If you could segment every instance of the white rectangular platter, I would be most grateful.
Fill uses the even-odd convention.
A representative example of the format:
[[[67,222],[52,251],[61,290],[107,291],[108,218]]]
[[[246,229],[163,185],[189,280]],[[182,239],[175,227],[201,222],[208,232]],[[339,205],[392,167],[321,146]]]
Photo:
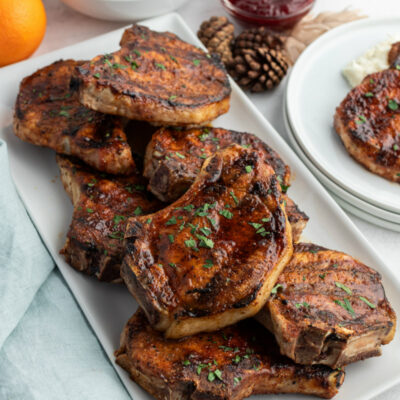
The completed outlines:
[[[58,252],[63,245],[72,214],[72,207],[60,181],[54,152],[24,143],[14,136],[12,130],[12,110],[21,79],[53,61],[63,58],[87,59],[96,55],[117,50],[123,30],[118,30],[107,34],[0,70],[1,99],[0,104],[0,138],[7,141],[12,174],[18,191],[38,231],[72,291],[76,299],[133,399],[138,400],[151,399],[144,391],[128,378],[127,374],[115,365],[113,353],[118,347],[120,333],[125,323],[138,306],[122,285],[105,284],[79,274],[67,265]],[[330,248],[347,252],[381,272],[387,294],[395,310],[400,314],[400,284],[398,278],[380,259],[357,229],[274,129],[257,110],[234,83],[230,111],[212,124],[217,126],[255,133],[275,149],[290,166],[295,177],[289,194],[311,218],[304,235],[305,239]],[[346,400],[353,399],[369,399],[400,381],[400,333],[391,344],[383,348],[383,356],[348,366],[345,382],[336,399]],[[186,41],[199,45],[199,41],[176,13],[143,22],[154,30],[174,32]],[[282,395],[279,400],[304,399],[304,396]],[[262,396],[258,399],[268,399],[272,396]]]

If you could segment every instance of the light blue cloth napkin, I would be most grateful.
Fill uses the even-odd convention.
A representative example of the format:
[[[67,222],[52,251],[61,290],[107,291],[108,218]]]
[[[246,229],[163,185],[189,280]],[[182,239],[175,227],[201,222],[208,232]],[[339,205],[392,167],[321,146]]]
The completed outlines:
[[[81,312],[72,295],[54,264],[24,208],[16,192],[10,176],[6,143],[0,140],[0,345],[0,400],[34,400],[109,399],[128,400],[129,396],[126,391]]]

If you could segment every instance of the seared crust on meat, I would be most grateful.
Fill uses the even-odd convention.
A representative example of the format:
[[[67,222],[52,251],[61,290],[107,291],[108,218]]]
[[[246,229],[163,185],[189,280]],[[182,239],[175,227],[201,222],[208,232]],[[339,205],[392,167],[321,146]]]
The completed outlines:
[[[175,400],[179,399],[192,400],[208,399],[219,400],[240,400],[253,394],[282,393],[298,393],[330,398],[336,394],[344,379],[344,371],[333,370],[325,366],[302,366],[281,355],[273,336],[254,320],[250,319],[216,332],[199,334],[179,340],[167,340],[163,335],[151,328],[142,310],[138,310],[128,322],[121,336],[121,347],[116,353],[116,362],[130,374],[131,378],[157,399],[162,400]]]
[[[284,192],[290,184],[290,169],[275,151],[260,139],[252,134],[217,128],[205,127],[207,128],[196,128],[185,130],[179,130],[172,128],[160,128],[153,136],[146,149],[144,174],[149,180],[149,190],[163,201],[174,201],[186,191],[195,179],[204,161],[218,150],[225,148],[234,143],[250,148],[261,151],[265,157],[265,161],[274,169]]]
[[[161,208],[161,203],[145,190],[146,181],[138,175],[132,175],[125,177],[117,177],[98,173],[75,160],[57,154],[57,161],[61,174],[61,179],[66,190],[74,205],[74,211],[66,242],[61,252],[65,257],[67,262],[76,269],[89,275],[95,275],[99,280],[108,281],[120,281],[120,267],[123,256],[123,239],[127,218],[133,215],[153,212]]]
[[[15,106],[14,121],[14,132],[20,139],[39,146],[48,147],[59,153],[75,156],[81,159],[91,166],[101,171],[116,174],[129,174],[133,172],[135,167],[130,148],[126,140],[126,136],[120,119],[92,111],[80,104],[77,88],[72,78],[74,73],[75,67],[84,63],[71,60],[56,62],[39,70],[32,75],[22,80]]]
[[[279,278],[275,293],[271,297],[262,311],[256,317],[274,333],[283,354],[302,364],[325,364],[335,368],[360,360],[381,354],[380,345],[389,343],[393,339],[396,325],[396,316],[385,295],[380,274],[346,254],[311,244],[301,243],[295,245],[293,258]]]
[[[150,122],[157,125],[201,125],[228,111],[231,88],[225,68],[217,55],[208,55],[202,50],[181,40],[174,34],[167,32],[156,32],[139,25],[134,25],[125,32],[121,42],[122,49],[108,55],[99,55],[90,62],[79,67],[78,71],[81,81],[81,101],[88,107],[102,112]]]
[[[293,242],[297,242],[299,241],[304,230],[309,220],[309,218],[306,213],[299,209],[298,205],[287,195],[282,195],[285,203],[285,209],[290,225],[291,225]]]
[[[281,271],[290,259],[292,252],[291,229],[285,213],[279,184],[272,168],[265,164],[262,153],[236,145],[232,145],[208,158],[190,189],[176,202],[159,212],[148,216],[129,219],[125,237],[126,253],[120,273],[128,288],[145,311],[151,324],[158,330],[165,331],[166,337],[177,338],[203,331],[213,331],[255,314],[264,304]]]
[[[391,181],[400,182],[400,124],[400,70],[394,69],[388,69],[367,76],[360,85],[352,89],[337,109],[334,119],[334,124],[336,131],[341,138],[347,150],[352,157],[371,171]]]

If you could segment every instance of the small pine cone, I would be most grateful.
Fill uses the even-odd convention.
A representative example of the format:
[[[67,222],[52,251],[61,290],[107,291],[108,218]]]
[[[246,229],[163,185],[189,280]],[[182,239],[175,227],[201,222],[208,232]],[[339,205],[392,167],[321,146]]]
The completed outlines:
[[[210,52],[219,54],[223,63],[228,64],[232,62],[232,52],[231,48],[233,43],[234,35],[234,25],[225,17],[218,17],[214,16],[202,23],[197,34],[199,38],[209,51]]]
[[[270,31],[263,26],[260,27],[250,28],[242,31],[237,37],[234,42],[233,49],[234,54],[240,52],[240,49],[252,49],[256,50],[261,47],[265,47],[270,48],[276,50],[280,50],[283,48],[285,40],[284,41],[284,36]]]
[[[238,49],[237,53],[229,67],[229,72],[238,84],[244,89],[253,92],[260,92],[271,89],[279,84],[285,75],[289,66],[288,62],[281,52],[273,49],[264,48],[260,48],[256,50],[252,49]]]

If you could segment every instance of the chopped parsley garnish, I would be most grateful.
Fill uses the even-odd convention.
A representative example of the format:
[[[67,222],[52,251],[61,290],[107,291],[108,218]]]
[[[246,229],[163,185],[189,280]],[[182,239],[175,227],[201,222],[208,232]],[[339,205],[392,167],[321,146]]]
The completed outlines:
[[[87,186],[92,187],[97,183],[97,179],[93,178],[90,183],[87,184],[89,185]]]
[[[208,216],[207,217],[207,218],[214,227],[215,227],[217,223],[216,220]]]
[[[209,236],[211,234],[211,230],[210,229],[206,227],[202,227],[201,229],[200,227],[200,232],[206,236]]]
[[[176,268],[176,264],[174,263],[169,263],[169,266],[173,267],[171,268]]]
[[[209,137],[209,134],[207,133],[203,133],[199,136],[199,140],[203,142]]]
[[[168,234],[168,238],[170,242],[170,243],[174,243],[174,236],[172,234]]]
[[[200,240],[199,245],[199,247],[210,248],[211,250],[214,246],[214,243],[212,239],[210,239],[205,236],[198,234],[196,234],[196,237]]]
[[[160,69],[162,70],[166,70],[166,68],[163,64],[159,63],[155,63],[155,66]]]
[[[249,226],[250,225],[255,229],[257,230],[262,227],[262,224],[260,223],[249,222]]]
[[[374,97],[374,94],[372,92],[368,92],[363,95],[366,97]]]
[[[242,377],[234,377],[234,385],[235,385],[239,384],[242,379]]]
[[[175,100],[177,97],[176,95],[171,95],[168,100],[171,101]]]
[[[334,268],[337,268],[338,266],[338,264],[334,263],[336,264],[332,264],[333,269]]]
[[[236,205],[240,204],[239,203],[239,202],[233,191],[230,191],[230,194]]]
[[[136,55],[140,57],[141,55],[141,54],[138,50],[134,49],[133,51]]]
[[[187,158],[182,154],[178,152],[174,153],[176,154],[176,156],[182,159],[183,159]]]
[[[374,79],[370,78],[372,79],[369,80],[370,84],[374,84],[375,83]]]
[[[396,144],[393,145],[393,150],[395,151],[399,150],[399,146]]]
[[[188,225],[191,229],[190,233],[191,232],[193,234],[195,233],[198,228],[199,225],[197,224],[198,225],[194,225],[190,223],[188,223]]]
[[[224,209],[219,211],[219,214],[228,219],[232,219],[233,215],[233,213],[226,209]]]
[[[198,251],[197,246],[197,245],[196,241],[192,238],[185,240],[184,242],[186,246],[187,247],[193,249],[193,250]]]
[[[237,354],[233,360],[232,358],[232,362],[236,363],[237,364],[241,361],[241,357]]]
[[[193,63],[195,66],[199,66],[200,64],[200,60],[196,59],[193,59]]]
[[[249,165],[245,166],[245,169],[246,173],[251,173],[253,169],[253,167]]]
[[[183,210],[191,212],[189,211],[192,211],[195,207],[195,206],[191,204],[188,205],[183,207]]]
[[[398,103],[395,100],[391,99],[388,102],[388,106],[390,110],[396,111],[399,107]]]
[[[365,123],[367,120],[365,116],[361,115],[357,117],[359,118],[355,120],[356,124],[359,124],[357,125]]]
[[[125,220],[126,217],[121,215],[115,215],[113,221],[115,225],[119,224],[121,221]]]
[[[124,238],[124,233],[120,231],[116,231],[118,232],[114,232],[108,235],[110,238],[115,239],[123,240]]]
[[[113,63],[115,64],[112,64],[112,68],[117,69],[126,69],[127,67],[128,66],[121,64],[117,63]]]
[[[346,298],[345,297],[344,301],[338,300],[334,300],[334,302],[343,308],[353,317],[355,316],[355,313],[348,299]]]
[[[100,77],[100,74],[99,73],[95,73],[94,75],[93,73],[93,77],[97,79],[101,78]]]
[[[103,254],[106,256],[108,255],[108,250],[104,250]]]
[[[191,363],[189,360],[185,360],[181,363],[185,366],[189,366]]]
[[[173,56],[171,55],[168,56],[172,59],[170,60],[175,61],[173,62],[178,63],[177,59]]]
[[[151,217],[150,219],[149,217],[146,221],[146,224],[150,224],[152,221]]]
[[[204,159],[208,158],[207,157],[207,154],[204,153],[200,155],[199,158]]]
[[[265,222],[270,222],[271,218],[262,218],[262,220],[260,221]]]
[[[205,265],[204,263],[203,268],[209,269],[213,267],[213,260],[208,259],[206,260],[205,261]]]
[[[87,208],[86,210],[88,213],[92,213],[95,211],[91,208]]]
[[[375,309],[376,307],[377,306],[369,301],[369,300],[362,296],[359,296],[359,299],[366,303],[371,309]]]
[[[60,116],[63,116],[67,118],[70,116],[68,112],[64,110],[61,110],[59,113]]]
[[[283,285],[282,284],[279,284],[275,285],[271,291],[271,294],[276,294],[279,289],[279,288],[283,288]]]
[[[313,254],[315,254],[319,251],[312,249],[310,249],[309,252]]]
[[[326,273],[322,273],[324,274],[319,274],[319,276],[321,279],[325,279],[326,275]]]
[[[139,206],[138,205],[134,211],[134,215],[137,216],[138,216],[142,214],[142,208]]]
[[[110,67],[112,67],[112,63],[107,59],[109,58],[105,58],[104,63],[105,63]]]
[[[309,308],[310,306],[307,302],[303,302],[301,303],[297,303],[296,302],[295,307],[299,309],[299,308],[303,307],[305,308]]]
[[[335,285],[339,288],[346,292],[347,294],[352,295],[352,290],[348,287],[340,282],[336,281],[335,280]]]
[[[219,348],[223,350],[225,352],[233,351],[234,349],[232,347],[220,345]],[[225,335],[224,339],[227,340],[226,335]]]
[[[198,375],[200,375],[203,368],[207,367],[207,365],[203,364],[199,364],[197,367],[196,371]]]
[[[176,224],[177,222],[176,217],[174,216],[170,218],[166,223],[167,226]]]

